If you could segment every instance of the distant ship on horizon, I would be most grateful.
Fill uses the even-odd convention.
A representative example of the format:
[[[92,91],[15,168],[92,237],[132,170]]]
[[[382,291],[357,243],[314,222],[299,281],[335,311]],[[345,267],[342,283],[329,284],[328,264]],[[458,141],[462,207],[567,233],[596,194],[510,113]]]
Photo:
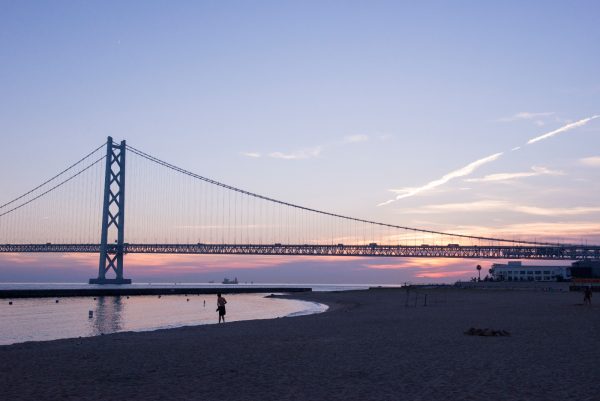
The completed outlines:
[[[231,280],[227,278],[224,278],[223,282],[221,283],[224,284],[238,284],[238,280],[236,276],[234,279],[235,280]]]

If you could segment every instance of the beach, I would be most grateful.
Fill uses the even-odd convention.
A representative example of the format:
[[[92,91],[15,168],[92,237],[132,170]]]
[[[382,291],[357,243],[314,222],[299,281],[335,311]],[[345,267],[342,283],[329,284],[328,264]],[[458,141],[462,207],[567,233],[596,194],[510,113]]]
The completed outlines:
[[[292,298],[324,303],[330,306],[327,312],[314,315],[188,327],[139,333],[129,332],[93,337],[0,346],[0,395],[7,400],[577,400],[600,400],[598,367],[600,363],[600,302],[597,293],[592,306],[583,306],[581,293],[532,290],[492,290],[445,288],[421,288],[412,290],[383,288],[372,290],[292,294]],[[469,328],[503,330],[510,336],[474,336],[464,334]]]

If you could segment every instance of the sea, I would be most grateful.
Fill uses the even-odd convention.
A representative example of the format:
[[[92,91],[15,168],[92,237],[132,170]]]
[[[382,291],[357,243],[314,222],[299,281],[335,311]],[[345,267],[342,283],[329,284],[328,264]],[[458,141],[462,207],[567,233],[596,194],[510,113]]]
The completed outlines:
[[[34,341],[44,341],[68,338],[87,337],[127,331],[146,331],[217,323],[216,296],[211,294],[186,294],[180,295],[100,296],[52,298],[28,298],[0,299],[0,345],[4,345]],[[232,322],[245,320],[268,319],[297,316],[325,312],[328,306],[319,303],[270,297],[270,293],[234,294],[226,294],[228,286],[202,283],[140,283],[130,285],[136,287],[149,286],[153,288],[182,288],[189,287],[200,288],[222,289],[227,301],[226,322]],[[266,287],[297,287],[310,288],[314,291],[338,291],[368,289],[369,285],[289,284],[250,284],[241,287]],[[88,284],[56,283],[0,283],[0,289],[19,289],[90,288]]]

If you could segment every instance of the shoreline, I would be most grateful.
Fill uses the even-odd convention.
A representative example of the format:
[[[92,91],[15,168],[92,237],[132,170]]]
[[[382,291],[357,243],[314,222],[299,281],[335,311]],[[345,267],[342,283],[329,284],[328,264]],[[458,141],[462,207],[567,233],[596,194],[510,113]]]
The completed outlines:
[[[126,332],[94,337],[0,346],[0,390],[11,400],[137,400],[177,399],[182,400],[446,400],[523,400],[593,400],[600,392],[596,371],[600,358],[597,342],[600,338],[600,305],[582,306],[582,294],[569,292],[514,291],[443,288],[411,291],[408,296],[404,289],[375,288],[371,290],[288,294],[281,297],[322,303],[330,306],[326,312],[311,315],[167,329],[148,332]],[[470,327],[507,330],[508,337],[485,337],[464,335]]]
[[[75,297],[58,299],[40,298],[24,298],[5,301],[0,306],[0,345],[9,345],[30,342],[41,342],[65,339],[74,339],[126,332],[142,332],[190,326],[217,324],[216,314],[211,306],[214,300],[212,295],[205,296],[189,294],[181,295],[168,294],[163,296],[126,296]],[[280,297],[271,293],[225,294],[232,306],[228,322],[248,320],[273,319],[277,318],[307,315],[328,310],[326,305],[313,302]]]

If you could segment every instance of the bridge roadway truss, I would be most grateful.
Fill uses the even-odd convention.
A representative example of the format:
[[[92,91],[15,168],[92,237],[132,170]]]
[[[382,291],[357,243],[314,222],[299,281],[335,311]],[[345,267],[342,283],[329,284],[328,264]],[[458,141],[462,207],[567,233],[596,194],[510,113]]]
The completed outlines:
[[[600,259],[600,246],[570,245],[544,246],[439,246],[351,245],[293,245],[271,244],[260,245],[250,244],[131,244],[125,243],[122,248],[124,254],[130,253],[145,254],[213,254],[321,256],[388,257],[430,257],[453,258],[496,259],[525,259],[558,260]],[[0,252],[5,253],[99,253],[101,248],[100,244],[0,244]],[[110,252],[117,252],[116,248],[106,250]]]

